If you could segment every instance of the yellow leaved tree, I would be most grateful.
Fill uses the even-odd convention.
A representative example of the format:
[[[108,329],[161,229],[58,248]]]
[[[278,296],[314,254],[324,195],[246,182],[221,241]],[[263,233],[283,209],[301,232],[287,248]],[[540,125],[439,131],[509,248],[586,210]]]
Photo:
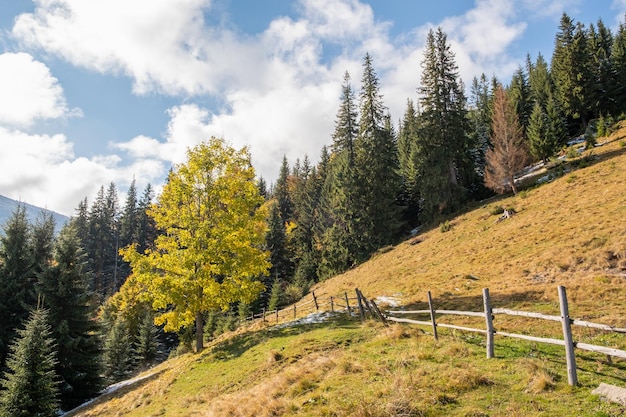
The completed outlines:
[[[133,279],[145,286],[154,308],[161,313],[155,319],[156,324],[164,324],[167,331],[174,331],[196,324],[196,351],[203,349],[203,313],[217,309],[227,309],[230,304],[237,301],[251,303],[264,288],[257,278],[269,269],[268,253],[262,249],[266,229],[265,214],[262,207],[263,199],[259,192],[248,149],[235,150],[222,139],[212,138],[188,151],[186,164],[177,165],[171,172],[161,194],[149,212],[162,234],[157,238],[154,248],[140,254],[133,246],[121,250],[124,260],[131,263]]]

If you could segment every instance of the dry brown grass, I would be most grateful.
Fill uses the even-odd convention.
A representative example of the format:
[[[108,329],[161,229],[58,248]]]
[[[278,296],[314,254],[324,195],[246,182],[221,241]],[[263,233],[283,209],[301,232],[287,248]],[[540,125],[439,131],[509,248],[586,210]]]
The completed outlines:
[[[489,287],[496,306],[552,304],[558,309],[557,285],[566,285],[573,316],[590,318],[616,325],[624,325],[622,317],[626,316],[626,225],[623,221],[626,211],[626,148],[622,148],[618,139],[626,134],[626,128],[614,134],[604,146],[593,150],[595,156],[586,155],[589,165],[566,174],[549,183],[525,191],[516,196],[488,200],[476,205],[476,209],[449,219],[455,226],[444,234],[436,226],[419,234],[420,243],[411,245],[411,240],[398,244],[393,250],[378,254],[370,261],[314,287],[315,293],[340,294],[358,287],[368,297],[401,295],[403,304],[424,303],[428,289],[432,292],[436,304],[475,309],[480,308],[481,288]],[[495,205],[515,208],[518,214],[502,222],[495,222],[497,216],[491,214]]]

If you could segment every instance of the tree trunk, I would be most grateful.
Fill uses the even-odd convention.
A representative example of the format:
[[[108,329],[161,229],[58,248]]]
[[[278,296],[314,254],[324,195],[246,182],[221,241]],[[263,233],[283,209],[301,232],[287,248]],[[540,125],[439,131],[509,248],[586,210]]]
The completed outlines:
[[[198,311],[196,314],[195,322],[196,326],[196,352],[198,353],[202,351],[203,349],[203,317],[202,313]]]

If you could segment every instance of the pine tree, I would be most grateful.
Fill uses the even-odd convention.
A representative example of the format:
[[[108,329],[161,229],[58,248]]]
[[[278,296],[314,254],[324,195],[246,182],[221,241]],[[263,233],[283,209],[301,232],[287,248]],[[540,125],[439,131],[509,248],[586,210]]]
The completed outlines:
[[[54,248],[54,261],[40,275],[37,285],[37,289],[42,298],[50,319],[52,335],[57,342],[58,360],[56,370],[60,380],[61,398],[63,409],[70,409],[95,396],[101,388],[101,353],[99,333],[99,327],[95,319],[95,299],[88,287],[89,275],[85,272],[86,264],[74,225],[68,225],[61,230]]]
[[[46,310],[38,309],[30,313],[30,318],[26,321],[24,329],[18,331],[18,336],[11,346],[11,353],[7,361],[7,369],[0,383],[4,390],[0,398],[0,417],[57,417],[59,408],[58,395],[59,397],[58,381],[55,372],[55,367],[57,362],[55,344],[50,329]]]
[[[554,86],[550,74],[547,63],[541,54],[539,54],[534,64],[533,64],[528,57],[529,75],[530,98],[533,103],[533,108],[535,103],[539,104],[541,108],[546,108],[549,98],[554,95]]]
[[[282,304],[283,293],[281,281],[277,279],[273,283],[271,289],[271,294],[268,302],[267,309],[269,311],[274,311],[278,309]]]
[[[493,147],[487,151],[486,158],[485,180],[486,186],[499,193],[511,190],[516,194],[515,176],[525,165],[528,159],[526,149],[523,142],[522,127],[519,122],[515,105],[500,86],[495,92],[495,96],[491,140]]]
[[[428,33],[423,63],[422,84],[419,90],[421,97],[420,102],[422,111],[420,115],[421,131],[419,135],[420,149],[418,185],[422,202],[422,216],[424,221],[430,221],[438,214],[454,210],[465,197],[473,179],[475,172],[470,150],[476,147],[470,141],[465,98],[456,63],[444,32],[439,28],[436,33],[432,30]]]
[[[405,217],[408,223],[412,226],[416,226],[419,209],[419,190],[417,182],[419,161],[418,134],[419,127],[417,115],[413,101],[409,99],[407,105],[404,115],[400,123],[400,128],[398,134],[398,152],[399,172],[402,179],[402,193],[401,202],[406,208],[405,213]]]

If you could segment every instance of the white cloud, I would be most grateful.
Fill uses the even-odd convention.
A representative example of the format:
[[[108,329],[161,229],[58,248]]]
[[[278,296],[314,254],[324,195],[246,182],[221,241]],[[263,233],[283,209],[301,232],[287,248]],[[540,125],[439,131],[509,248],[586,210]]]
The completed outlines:
[[[139,188],[163,177],[171,164],[185,161],[186,150],[211,136],[223,137],[237,148],[249,146],[257,172],[272,182],[276,177],[283,154],[292,162],[306,154],[315,162],[323,144],[330,144],[344,70],[350,72],[355,90],[359,89],[364,53],[371,52],[385,101],[395,121],[401,117],[408,97],[415,97],[421,72],[422,50],[428,26],[415,28],[410,35],[390,39],[390,23],[377,21],[370,6],[354,0],[301,0],[298,18],[279,17],[273,21],[264,32],[254,37],[206,24],[202,14],[211,13],[209,0],[153,0],[149,1],[101,0],[35,0],[35,12],[18,16],[12,34],[27,47],[40,48],[77,66],[104,73],[122,74],[132,79],[135,93],[161,93],[184,96],[184,103],[168,109],[170,119],[162,139],[140,135],[128,140],[119,137],[113,148],[130,157],[131,163],[115,154],[86,158],[73,156],[71,144],[64,135],[37,136],[0,128],[0,164],[16,171],[15,177],[0,179],[0,193],[69,214],[85,196],[92,197],[100,186],[113,181],[122,189],[134,176]],[[514,14],[511,1],[480,0],[466,14],[441,21],[455,50],[463,80],[468,84],[474,75],[511,72],[519,65],[507,52],[508,47],[519,38],[526,28],[521,17]],[[218,98],[223,107],[211,110],[194,103],[194,98],[208,94]],[[330,44],[340,52],[333,56],[325,55],[324,47]],[[21,145],[13,150],[14,141]]]
[[[67,106],[62,87],[52,75],[49,68],[44,64],[33,59],[32,55],[22,53],[6,53],[0,54],[0,90],[2,94],[0,101],[0,124],[21,127],[30,127],[37,119],[51,119],[81,114],[79,110],[70,111]]]
[[[0,127],[0,165],[5,173],[11,174],[0,176],[0,194],[14,199],[23,201],[67,215],[73,215],[78,203],[86,197],[92,201],[99,187],[114,182],[119,186],[127,186],[135,175],[138,187],[142,187],[156,179],[160,181],[164,171],[163,163],[155,160],[138,160],[127,166],[122,166],[120,157],[116,155],[102,155],[91,158],[77,157],[73,151],[73,146],[64,135],[32,135],[19,131]]]
[[[206,50],[204,46],[214,41],[215,35],[205,29],[202,10],[210,5],[209,0],[183,0],[175,2],[168,0],[133,1],[117,0],[35,0],[35,11],[17,16],[12,34],[28,47],[38,47],[60,56],[75,65],[105,73],[110,72],[122,73],[135,79],[134,90],[142,94],[157,88],[167,93],[189,94],[214,91],[215,86],[211,77],[214,72],[210,64],[216,61],[218,50]]]

